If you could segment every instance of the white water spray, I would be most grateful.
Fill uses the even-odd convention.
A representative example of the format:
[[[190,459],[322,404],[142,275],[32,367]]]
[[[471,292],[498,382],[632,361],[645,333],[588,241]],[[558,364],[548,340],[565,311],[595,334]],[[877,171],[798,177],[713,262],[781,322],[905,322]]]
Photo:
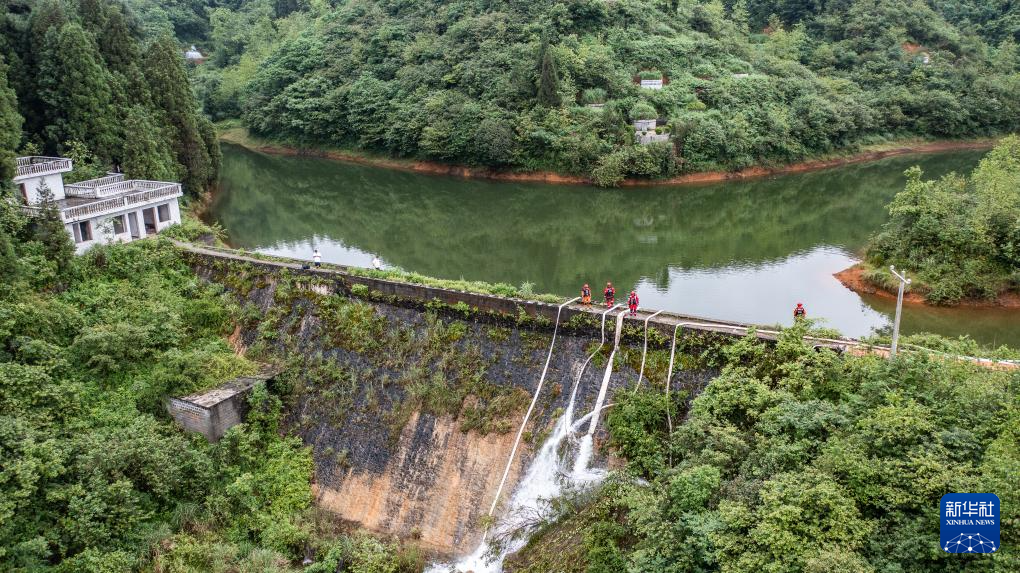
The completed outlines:
[[[596,479],[602,476],[602,472],[590,472],[588,468],[593,455],[593,438],[600,416],[600,412],[604,403],[613,370],[615,355],[619,348],[623,322],[625,313],[621,312],[616,318],[616,325],[613,349],[609,356],[600,389],[594,406],[590,414],[590,420],[587,433],[582,437],[573,469],[573,476],[577,479],[588,481]]]
[[[567,407],[556,423],[550,436],[543,444],[511,497],[506,514],[491,536],[487,535],[472,554],[453,564],[440,564],[429,567],[425,573],[444,573],[450,571],[481,573],[500,573],[506,556],[520,549],[527,541],[526,529],[534,521],[546,513],[550,501],[561,495],[564,480],[569,478],[562,470],[559,455],[560,444],[572,433],[572,421],[577,389],[586,367],[605,344],[605,320],[608,313],[622,305],[616,305],[602,313],[602,339],[598,348],[588,356],[577,374]],[[550,348],[550,358],[558,324],[558,318]],[[499,541],[498,547],[493,547],[490,538]],[[542,380],[546,376],[543,370]],[[519,535],[507,537],[514,533]]]

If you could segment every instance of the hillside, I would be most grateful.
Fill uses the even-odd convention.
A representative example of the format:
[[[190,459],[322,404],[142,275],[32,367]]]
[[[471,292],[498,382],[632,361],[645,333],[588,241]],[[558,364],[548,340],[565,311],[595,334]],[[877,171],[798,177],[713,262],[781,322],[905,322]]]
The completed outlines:
[[[898,137],[964,138],[1012,131],[1020,120],[1020,80],[1015,42],[1017,8],[973,2],[966,16],[956,4],[867,0],[811,4],[776,1],[724,3],[579,0],[543,3],[442,1],[395,2],[373,1],[284,3],[265,0],[212,9],[205,29],[180,25],[211,58],[195,74],[204,109],[216,119],[238,118],[257,135],[296,146],[354,148],[396,156],[519,170],[550,170],[591,176],[598,184],[613,185],[623,177],[661,177],[685,172],[787,163]],[[647,133],[669,141],[636,146],[631,119],[657,119]],[[661,78],[663,89],[642,89],[639,80]]]

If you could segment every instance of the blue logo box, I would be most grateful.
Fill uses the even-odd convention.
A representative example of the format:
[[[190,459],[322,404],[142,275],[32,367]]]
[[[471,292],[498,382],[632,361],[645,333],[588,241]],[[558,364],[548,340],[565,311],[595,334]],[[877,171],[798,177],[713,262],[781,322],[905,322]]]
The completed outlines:
[[[951,493],[943,496],[940,502],[940,545],[943,550],[950,553],[994,553],[1000,548],[1000,525],[1001,509],[998,498],[995,494],[985,493],[966,494],[962,493]]]

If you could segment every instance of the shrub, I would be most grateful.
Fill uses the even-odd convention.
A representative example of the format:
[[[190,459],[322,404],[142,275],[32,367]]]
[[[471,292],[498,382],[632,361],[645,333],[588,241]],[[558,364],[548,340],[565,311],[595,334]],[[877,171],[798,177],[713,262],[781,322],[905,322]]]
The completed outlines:
[[[600,104],[605,102],[607,94],[605,89],[599,88],[591,88],[585,90],[582,92],[581,101],[586,104]]]
[[[640,102],[631,107],[630,114],[631,118],[636,121],[641,120],[647,120],[656,119],[658,115],[654,107],[646,102]]]
[[[642,80],[662,80],[663,76],[662,72],[655,70],[646,70],[639,72],[639,78]]]

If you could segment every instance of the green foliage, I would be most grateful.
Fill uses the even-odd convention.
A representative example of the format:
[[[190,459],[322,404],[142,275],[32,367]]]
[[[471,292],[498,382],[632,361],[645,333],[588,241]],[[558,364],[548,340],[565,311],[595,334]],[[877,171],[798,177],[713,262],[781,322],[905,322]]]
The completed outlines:
[[[658,118],[658,114],[653,106],[643,101],[637,103],[630,111],[630,116],[632,120],[649,120]]]
[[[914,273],[928,300],[935,303],[952,304],[964,298],[993,298],[1005,289],[1020,287],[1020,276],[1016,271],[1020,266],[1020,137],[1011,136],[1004,139],[982,161],[969,177],[953,174],[936,181],[924,181],[919,167],[908,170],[906,186],[889,205],[890,219],[869,247],[868,260],[882,269],[866,276],[884,287],[898,288],[898,283],[883,270],[890,263]]]
[[[298,440],[279,435],[280,400],[260,386],[252,393],[250,417],[215,445],[185,434],[165,415],[163,403],[168,396],[186,394],[253,371],[255,366],[234,354],[223,339],[230,318],[217,289],[200,285],[168,242],[144,242],[91,249],[87,255],[69,260],[54,278],[63,284],[59,291],[38,283],[37,268],[16,269],[0,307],[0,570],[119,571],[134,569],[181,571],[204,569],[219,561],[249,571],[288,570],[315,532],[303,516],[310,506],[311,456]],[[31,257],[40,230],[10,216],[3,232],[19,232],[16,255]]]
[[[616,516],[590,525],[589,571],[620,563],[618,550],[628,569],[644,571],[820,572],[825,571],[971,571],[969,562],[947,559],[934,545],[924,550],[918,539],[934,543],[939,529],[931,517],[944,493],[956,491],[1016,491],[1000,480],[1017,463],[1015,374],[924,355],[905,355],[892,362],[874,356],[856,357],[815,350],[800,340],[806,326],[787,330],[773,348],[750,337],[727,346],[723,370],[687,408],[679,400],[672,437],[668,434],[662,390],[618,393],[608,417],[612,446],[627,459],[627,472],[644,477],[648,484],[628,486],[611,498],[624,506]],[[1002,552],[982,561],[981,570],[1009,571],[1017,562],[1005,546]],[[1003,503],[1003,523],[1016,519],[1017,512]],[[1012,545],[1020,540],[1004,529],[1003,544]]]
[[[8,68],[0,55],[0,181],[9,181],[15,174],[14,160],[15,151],[18,147],[23,120],[17,108],[17,101],[14,91],[10,88],[7,76]]]
[[[970,0],[964,12],[952,1],[927,5],[880,0],[811,4],[766,0],[732,3],[587,2],[523,4],[501,1],[480,6],[461,1],[436,6],[416,3],[399,8],[374,0],[365,3],[330,5],[315,2],[282,12],[264,1],[212,6],[208,39],[213,60],[195,71],[204,108],[217,119],[240,117],[257,136],[301,147],[358,148],[384,154],[524,170],[550,169],[586,175],[602,185],[614,185],[623,177],[668,177],[673,170],[700,171],[786,163],[895,138],[981,136],[1012,131],[1020,124],[1020,85],[1017,50],[1002,27],[979,36],[965,30],[1015,19],[1006,9],[978,10]],[[674,139],[676,157],[654,169],[626,169],[621,161],[635,144],[616,119],[643,98],[685,126]],[[642,90],[634,79],[670,79],[662,90]],[[606,103],[602,116],[572,104]]]
[[[92,161],[75,163],[76,170],[66,178],[71,182],[102,175],[117,165],[131,176],[160,179],[183,179],[187,191],[196,195],[208,190],[217,178],[219,158],[218,142],[210,123],[200,115],[177,42],[165,35],[146,42],[130,7],[117,2],[54,0],[19,2],[17,10],[8,10],[0,20],[0,58],[9,64],[5,79],[16,95],[18,113],[27,119],[23,130],[4,114],[4,135],[15,140],[11,150],[22,141],[38,146],[37,154],[74,154],[87,149]],[[0,91],[6,106],[12,104],[5,85]],[[129,5],[144,9],[145,0],[133,0]],[[196,0],[197,10],[204,13],[204,6]]]

